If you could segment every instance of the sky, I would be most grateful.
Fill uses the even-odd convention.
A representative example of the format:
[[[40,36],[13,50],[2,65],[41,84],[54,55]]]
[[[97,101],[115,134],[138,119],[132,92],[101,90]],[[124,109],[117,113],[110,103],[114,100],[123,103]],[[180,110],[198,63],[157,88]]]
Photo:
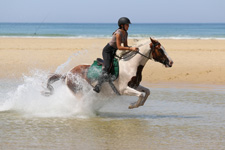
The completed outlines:
[[[225,23],[225,0],[0,0],[0,22],[34,22],[39,23],[43,22],[46,23],[50,22],[57,23],[116,23],[120,17],[129,17],[132,23]]]

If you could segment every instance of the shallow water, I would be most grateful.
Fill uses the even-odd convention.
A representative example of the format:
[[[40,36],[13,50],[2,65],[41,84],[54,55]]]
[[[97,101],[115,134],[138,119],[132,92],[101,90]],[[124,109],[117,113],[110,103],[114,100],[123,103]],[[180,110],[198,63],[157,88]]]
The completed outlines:
[[[86,94],[84,100],[76,99],[61,82],[54,85],[55,89],[55,94],[49,97],[44,97],[40,93],[46,74],[39,73],[29,77],[25,77],[19,80],[8,80],[4,79],[0,80],[0,149],[8,150],[15,149],[40,149],[44,150],[53,149],[61,149],[83,149],[87,150],[92,149],[116,149],[120,150],[129,149],[151,149],[155,150],[172,149],[183,149],[187,150],[194,149],[200,150],[211,149],[225,149],[225,118],[224,114],[225,106],[225,86],[179,85],[174,84],[162,85],[163,84],[155,85],[147,84],[152,93],[144,106],[137,109],[129,110],[127,108],[130,103],[136,101],[138,98],[125,96],[121,97],[115,96],[105,98],[100,94],[93,93],[92,90]]]

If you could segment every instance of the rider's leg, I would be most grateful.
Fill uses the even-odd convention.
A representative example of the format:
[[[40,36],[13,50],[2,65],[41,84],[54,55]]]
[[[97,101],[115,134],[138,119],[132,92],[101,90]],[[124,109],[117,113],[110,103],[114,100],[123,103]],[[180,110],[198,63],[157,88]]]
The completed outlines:
[[[108,74],[108,73],[103,70],[101,75],[99,76],[98,81],[96,85],[93,89],[95,92],[99,93],[101,89],[102,84],[107,80],[109,75]]]
[[[98,93],[100,92],[101,88],[101,87],[103,83],[104,82],[109,80],[109,73],[108,72],[111,66],[111,63],[112,59],[104,59],[104,69],[102,70],[102,74],[100,76],[98,80],[98,82],[94,88],[93,90]]]

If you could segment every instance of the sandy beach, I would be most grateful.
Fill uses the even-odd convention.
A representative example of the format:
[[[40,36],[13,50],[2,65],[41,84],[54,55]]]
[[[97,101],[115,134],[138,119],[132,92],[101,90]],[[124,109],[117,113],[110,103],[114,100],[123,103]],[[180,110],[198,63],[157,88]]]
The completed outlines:
[[[74,59],[69,66],[72,67],[81,64],[91,64],[94,59],[101,56],[102,49],[110,39],[98,38],[93,39],[89,38],[84,39],[80,38],[0,38],[0,66],[1,70],[0,74],[0,78],[15,78],[20,77],[23,75],[29,75],[30,71],[37,69],[51,72],[55,71],[57,67],[66,62],[70,58]],[[156,83],[180,83],[213,84],[217,84],[221,85],[225,84],[225,76],[224,78],[225,70],[225,40],[213,40],[187,39],[183,40],[173,39],[160,39],[161,44],[165,47],[166,51],[173,60],[174,64],[172,68],[166,68],[160,64],[150,60],[145,67],[143,73],[143,82]],[[136,42],[145,39],[129,39],[129,46],[135,45]]]

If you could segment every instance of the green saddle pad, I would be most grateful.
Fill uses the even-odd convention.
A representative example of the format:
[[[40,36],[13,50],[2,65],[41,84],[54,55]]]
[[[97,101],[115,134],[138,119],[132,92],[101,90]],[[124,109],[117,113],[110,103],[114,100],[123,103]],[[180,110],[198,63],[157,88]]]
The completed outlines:
[[[99,77],[102,73],[102,65],[98,65],[98,63],[96,59],[91,66],[88,70],[88,71],[87,75],[88,79],[93,80],[98,80]],[[114,69],[111,69],[111,75],[115,75],[117,79],[119,75],[119,64],[117,59],[115,58],[114,57],[113,64]]]

